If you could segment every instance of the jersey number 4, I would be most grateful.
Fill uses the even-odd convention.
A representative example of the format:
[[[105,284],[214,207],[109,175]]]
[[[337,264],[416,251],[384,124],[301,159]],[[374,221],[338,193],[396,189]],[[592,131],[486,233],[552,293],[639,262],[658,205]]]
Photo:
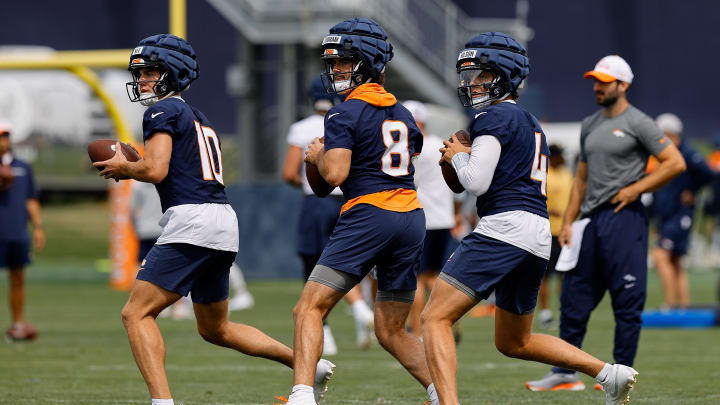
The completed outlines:
[[[546,196],[547,194],[548,159],[548,157],[541,153],[542,141],[542,133],[538,132],[535,132],[535,150],[533,162],[530,175],[531,179],[540,183],[542,195]]]
[[[409,149],[408,130],[407,126],[403,121],[387,120],[383,122],[381,129],[383,138],[386,149],[381,159],[381,167],[383,172],[392,176],[400,176],[409,174],[409,166],[411,161]]]
[[[211,181],[215,180],[224,185],[221,151],[219,140],[214,130],[207,126],[202,126],[199,122],[195,121],[195,126],[197,134],[197,141],[202,169],[203,179],[207,181]]]

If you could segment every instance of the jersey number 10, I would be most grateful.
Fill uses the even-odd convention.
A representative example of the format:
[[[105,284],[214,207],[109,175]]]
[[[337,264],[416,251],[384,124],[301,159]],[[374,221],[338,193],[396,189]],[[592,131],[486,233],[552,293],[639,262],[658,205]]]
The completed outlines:
[[[540,182],[541,190],[542,195],[546,196],[547,194],[548,159],[548,157],[541,153],[542,141],[542,133],[539,132],[535,132],[535,152],[530,176],[532,180]]]
[[[199,122],[195,121],[195,126],[197,134],[197,141],[202,169],[203,179],[207,181],[211,181],[215,180],[224,185],[223,176],[222,160],[219,140],[214,130],[207,126],[202,126]]]

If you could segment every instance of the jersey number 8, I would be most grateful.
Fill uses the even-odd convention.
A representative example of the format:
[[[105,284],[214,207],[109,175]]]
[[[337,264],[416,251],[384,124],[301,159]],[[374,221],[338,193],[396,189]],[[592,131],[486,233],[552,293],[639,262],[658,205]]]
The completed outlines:
[[[219,140],[214,130],[207,126],[202,126],[199,122],[195,121],[195,126],[197,134],[197,141],[202,169],[203,179],[207,181],[211,181],[215,180],[224,185],[223,176],[222,160]]]
[[[411,161],[409,149],[408,128],[404,122],[393,120],[385,120],[382,125],[381,130],[386,150],[383,155],[381,161],[381,168],[383,172],[392,176],[400,176],[409,174],[409,165]]]

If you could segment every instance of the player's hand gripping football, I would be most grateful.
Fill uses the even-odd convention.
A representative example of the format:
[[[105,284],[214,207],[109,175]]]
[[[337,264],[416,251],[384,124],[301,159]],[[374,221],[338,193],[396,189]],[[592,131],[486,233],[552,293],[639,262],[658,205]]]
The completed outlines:
[[[324,152],[324,146],[323,142],[321,142],[320,138],[315,138],[311,144],[309,145],[307,150],[305,153],[305,157],[304,161],[307,163],[311,163],[317,165],[317,162],[322,159]]]
[[[618,204],[618,206],[614,209],[614,213],[616,213],[623,209],[624,207],[638,199],[640,195],[640,191],[637,191],[633,184],[632,184],[621,189],[610,201],[613,204]]]
[[[116,142],[115,147],[115,154],[111,159],[93,163],[93,166],[103,168],[98,174],[108,179],[113,178],[116,182],[128,178],[123,172],[124,166],[128,161],[122,152],[122,147],[120,142]]]
[[[440,162],[445,161],[451,164],[452,158],[456,153],[464,152],[470,154],[471,152],[471,148],[463,145],[458,139],[454,133],[449,140],[442,141],[445,147],[439,149],[439,151],[444,154],[441,158]]]

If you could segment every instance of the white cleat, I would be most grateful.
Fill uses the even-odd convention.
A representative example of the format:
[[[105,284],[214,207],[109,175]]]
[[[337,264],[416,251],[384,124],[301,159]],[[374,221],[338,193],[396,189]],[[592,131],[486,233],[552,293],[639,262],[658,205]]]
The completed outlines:
[[[332,356],[338,354],[338,348],[331,330],[329,325],[323,325],[323,349],[322,356]]]
[[[238,311],[252,308],[254,305],[254,299],[252,295],[248,291],[238,294],[228,301],[228,307],[230,311]]]
[[[578,373],[555,373],[551,371],[539,380],[525,382],[526,388],[531,391],[557,391],[561,390],[576,391],[580,391],[585,389],[585,386],[579,378]]]
[[[630,367],[618,364],[612,365],[612,370],[608,376],[607,381],[601,384],[606,394],[606,405],[623,405],[630,402],[630,392],[637,381],[638,373],[637,371]]]
[[[328,384],[330,379],[334,372],[333,370],[336,366],[331,362],[324,359],[320,359],[317,365],[316,369],[316,373],[314,383],[314,394],[316,402],[321,400],[328,388]]]
[[[363,350],[367,350],[372,344],[374,333],[374,313],[367,305],[364,301],[358,301],[352,305],[353,316],[355,321],[357,336],[357,345]]]

